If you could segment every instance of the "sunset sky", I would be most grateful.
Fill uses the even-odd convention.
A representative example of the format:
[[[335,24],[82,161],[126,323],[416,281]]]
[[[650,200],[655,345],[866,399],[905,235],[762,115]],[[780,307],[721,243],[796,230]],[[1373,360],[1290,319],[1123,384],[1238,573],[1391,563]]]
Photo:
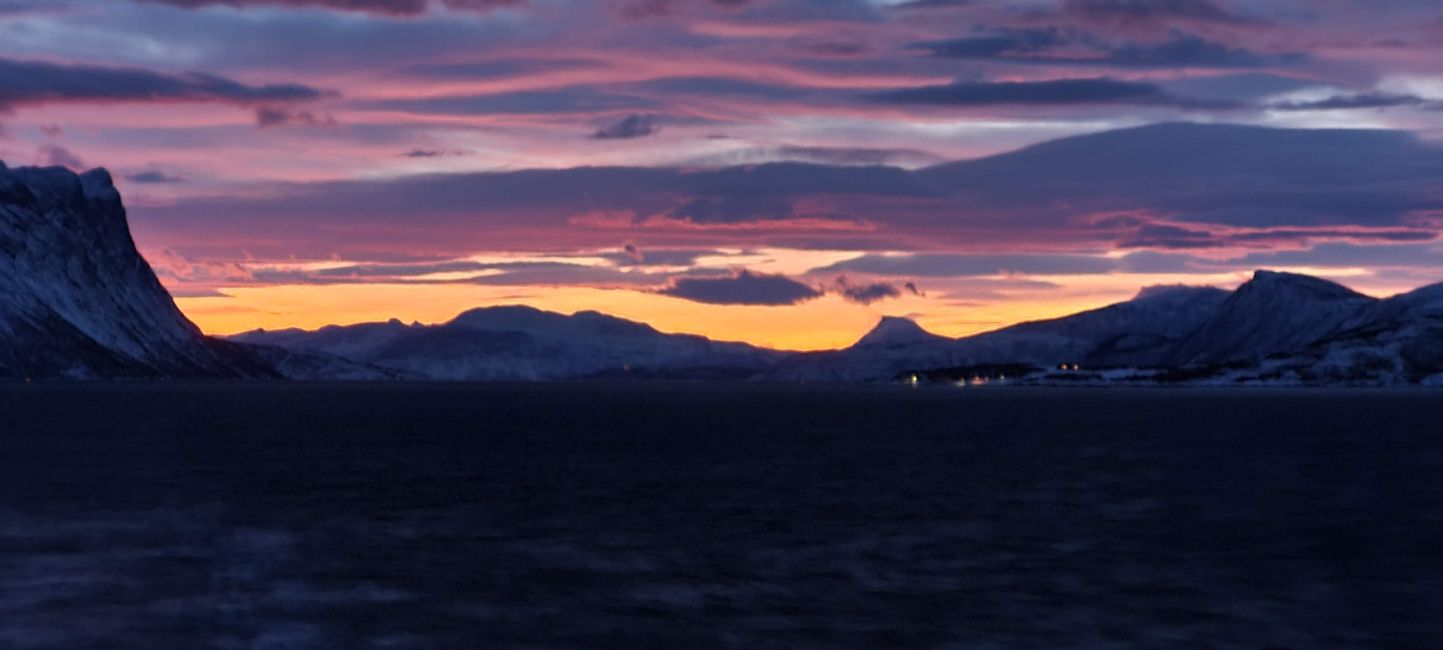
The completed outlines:
[[[126,199],[137,244],[190,318],[210,333],[396,319],[441,322],[470,307],[519,303],[566,312],[594,309],[676,331],[802,350],[847,345],[885,315],[909,315],[934,332],[955,336],[1125,300],[1147,285],[1236,285],[1258,267],[1310,272],[1380,296],[1443,280],[1443,130],[1443,6],[1433,0],[347,0],[0,0],[0,157],[6,164],[109,168]]]

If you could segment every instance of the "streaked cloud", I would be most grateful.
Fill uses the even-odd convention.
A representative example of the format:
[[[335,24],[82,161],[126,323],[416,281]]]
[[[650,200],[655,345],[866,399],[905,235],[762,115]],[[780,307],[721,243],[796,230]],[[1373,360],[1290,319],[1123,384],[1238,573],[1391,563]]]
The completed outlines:
[[[920,253],[912,254],[867,255],[818,269],[821,273],[845,271],[888,276],[947,277],[976,276],[993,276],[1015,274],[1043,275],[1091,274],[1108,272],[1117,268],[1116,261],[1103,256],[1085,255],[1020,254],[979,254]]]
[[[149,170],[126,175],[125,178],[131,182],[143,184],[172,184],[185,182],[185,178],[156,170]]]
[[[1196,102],[1168,95],[1157,84],[1105,78],[1071,78],[1039,81],[1015,82],[964,82],[881,91],[868,95],[872,100],[882,103],[967,107],[990,106],[1056,106],[1101,104],[1170,105],[1189,106]]]
[[[1265,54],[1188,34],[1174,34],[1162,41],[1137,41],[1111,42],[1088,33],[1047,28],[1023,28],[988,31],[962,38],[918,43],[913,46],[946,58],[1057,66],[1179,69],[1177,68],[1229,69],[1292,65],[1304,62],[1307,57],[1300,53]]]
[[[1210,23],[1231,26],[1245,26],[1261,24],[1267,21],[1227,9],[1213,0],[1063,0],[1062,6],[1065,14],[1093,22],[1105,24],[1142,25],[1174,24],[1180,22]]]

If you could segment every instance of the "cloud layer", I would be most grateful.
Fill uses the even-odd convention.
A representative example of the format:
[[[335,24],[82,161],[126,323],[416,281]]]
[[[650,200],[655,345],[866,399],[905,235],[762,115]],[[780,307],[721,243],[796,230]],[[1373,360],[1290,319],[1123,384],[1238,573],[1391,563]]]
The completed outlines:
[[[1121,274],[1129,287],[1197,279],[1221,282],[1255,264],[1352,274],[1349,285],[1389,290],[1438,276],[1437,236],[1443,225],[1443,157],[1434,141],[1443,128],[1443,9],[1423,1],[1049,0],[1013,2],[838,0],[71,0],[61,3],[0,1],[0,158],[11,164],[104,165],[122,185],[140,243],[179,269],[167,279],[180,291],[218,301],[222,289],[365,285],[512,288],[537,301],[594,289],[620,303],[656,301],[702,310],[741,304],[868,314],[906,310],[953,332],[1118,296]]]

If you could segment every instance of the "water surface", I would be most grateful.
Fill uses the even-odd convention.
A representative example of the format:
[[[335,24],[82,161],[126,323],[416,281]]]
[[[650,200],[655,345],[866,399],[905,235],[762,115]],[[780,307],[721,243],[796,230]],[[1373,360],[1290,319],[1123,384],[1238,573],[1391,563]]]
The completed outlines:
[[[816,648],[1443,647],[1443,395],[1437,392],[815,388],[685,384],[511,385],[0,385],[0,648],[271,649],[460,648]]]

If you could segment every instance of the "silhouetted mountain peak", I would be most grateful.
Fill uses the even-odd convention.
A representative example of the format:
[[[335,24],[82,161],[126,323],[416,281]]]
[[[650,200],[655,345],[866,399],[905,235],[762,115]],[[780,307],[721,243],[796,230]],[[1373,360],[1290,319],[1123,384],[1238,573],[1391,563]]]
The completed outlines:
[[[1368,316],[1367,312],[1376,300],[1335,283],[1315,277],[1292,273],[1260,270],[1255,272],[1253,279],[1240,286],[1203,325],[1178,347],[1169,361],[1176,365],[1210,364],[1243,361],[1256,361],[1271,355],[1305,346],[1356,325]]]
[[[1261,293],[1294,292],[1301,293],[1318,300],[1340,299],[1345,300],[1370,299],[1342,285],[1316,277],[1300,274],[1266,270],[1257,270],[1250,281],[1239,287],[1239,293]]]
[[[910,318],[883,316],[876,326],[854,344],[855,347],[890,346],[905,345],[930,342],[949,339],[928,332]]]
[[[500,306],[476,308],[463,312],[450,321],[447,325],[477,329],[521,330],[552,325],[565,316],[524,305],[505,305]]]

